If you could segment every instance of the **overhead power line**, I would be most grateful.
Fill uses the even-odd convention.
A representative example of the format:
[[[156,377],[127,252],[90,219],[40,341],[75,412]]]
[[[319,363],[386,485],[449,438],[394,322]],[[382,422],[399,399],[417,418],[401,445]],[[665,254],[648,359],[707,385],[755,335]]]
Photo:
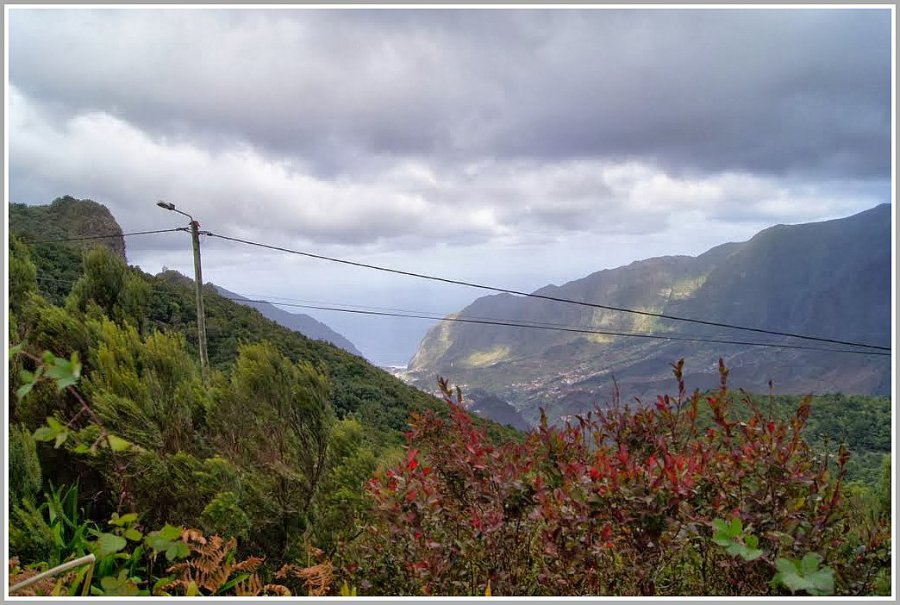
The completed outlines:
[[[102,235],[78,237],[40,240],[34,240],[24,239],[25,242],[29,244],[56,243],[114,238],[139,235],[157,234],[182,231],[185,232],[189,229],[184,227],[182,228],[177,228],[134,232]]]
[[[344,308],[329,306],[279,302],[259,299],[221,297],[237,302],[265,303],[306,309],[332,311],[356,314],[404,318],[425,319],[441,321],[559,331],[574,333],[665,340],[766,347],[881,356],[890,356],[890,353],[849,349],[838,349],[781,343],[769,343],[754,341],[743,341],[697,337],[677,336],[648,333],[608,331],[553,324],[527,323],[508,320],[480,318],[461,316],[441,316],[419,312],[401,313],[367,310],[359,308]]]
[[[361,305],[338,303],[306,304],[294,303],[271,299],[280,297],[254,298],[234,297],[217,294],[221,298],[239,303],[262,303],[302,309],[330,311],[372,316],[418,319],[533,329],[552,330],[573,333],[677,341],[762,347],[881,356],[889,356],[891,353],[799,345],[783,343],[708,338],[699,336],[677,335],[600,330],[566,324],[521,321],[506,319],[469,316],[445,316],[416,310],[394,309],[401,312],[384,311],[385,307],[376,307]],[[72,280],[38,276],[39,281],[74,284]],[[151,291],[167,295],[174,294],[169,290],[151,287]]]
[[[691,318],[589,302],[515,290],[397,269],[322,255],[218,234],[206,231],[205,235],[225,240],[341,264],[450,284],[470,287],[483,290],[600,309],[710,326],[813,341],[874,349],[890,352],[890,347],[800,334]]]

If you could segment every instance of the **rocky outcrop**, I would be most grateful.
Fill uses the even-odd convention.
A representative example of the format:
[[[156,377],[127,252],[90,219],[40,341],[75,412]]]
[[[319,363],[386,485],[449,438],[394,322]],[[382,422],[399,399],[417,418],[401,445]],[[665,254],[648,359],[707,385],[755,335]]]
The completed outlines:
[[[71,240],[62,243],[66,246],[80,250],[87,249],[99,245],[107,247],[126,261],[126,248],[122,229],[108,209],[103,204],[87,199],[79,199],[69,196],[65,196],[56,199],[49,205],[10,204],[9,211],[10,231],[31,241],[60,240]],[[96,239],[86,239],[81,240],[77,238],[96,238],[100,236],[110,236]]]

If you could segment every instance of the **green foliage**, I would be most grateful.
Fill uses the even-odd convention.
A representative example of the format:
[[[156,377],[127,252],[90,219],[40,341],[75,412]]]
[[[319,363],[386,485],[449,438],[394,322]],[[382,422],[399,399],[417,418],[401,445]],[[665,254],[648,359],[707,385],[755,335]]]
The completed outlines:
[[[159,534],[137,541],[147,528],[203,525],[208,530],[241,537],[244,552],[265,555],[273,566],[304,556],[307,547],[317,542],[331,552],[365,525],[369,502],[363,487],[374,469],[395,459],[411,409],[437,409],[437,401],[337,348],[288,331],[205,288],[214,371],[208,386],[203,384],[197,364],[193,284],[188,280],[150,277],[126,267],[120,258],[100,249],[86,252],[82,258],[60,245],[38,244],[30,250],[38,270],[40,290],[54,303],[67,294],[67,307],[56,307],[33,289],[24,290],[21,307],[11,320],[11,341],[22,345],[11,354],[11,417],[38,437],[36,449],[48,482],[82,485],[81,508],[90,503],[91,519],[128,519],[122,511],[143,510],[139,526],[92,521],[84,527],[81,551],[103,554],[94,581],[86,580],[94,594],[163,591],[165,555],[177,540],[159,552]],[[19,544],[26,560],[47,562],[59,545],[44,508],[23,502],[10,524]],[[158,562],[143,562],[156,551]],[[77,281],[70,293],[66,281]]]
[[[228,537],[246,538],[252,527],[251,521],[240,507],[238,497],[234,492],[225,491],[217,493],[204,509],[200,517],[200,524],[207,533],[213,533]]]
[[[821,450],[835,451],[839,445],[844,444],[852,455],[847,464],[847,481],[862,482],[874,487],[880,480],[882,458],[891,452],[891,400],[887,397],[838,394],[816,395],[811,400],[811,411],[803,432],[806,441],[815,448]],[[767,396],[732,393],[730,404],[736,413],[741,415],[752,414],[754,408],[770,413],[776,418],[784,420],[790,417],[801,403],[803,397],[788,395]],[[713,426],[709,409],[701,409],[698,421],[701,427]]]
[[[332,426],[328,450],[327,472],[315,499],[315,520],[313,542],[328,552],[333,552],[339,542],[348,540],[357,534],[365,518],[365,512],[371,503],[364,490],[365,484],[371,477],[379,461],[374,452],[372,445],[366,442],[364,427],[354,418],[345,418]]]
[[[15,312],[21,309],[30,294],[37,292],[37,285],[36,278],[37,272],[27,247],[13,235],[10,240],[8,284],[9,290],[9,308]]]
[[[54,447],[58,448],[65,443],[71,433],[67,427],[63,425],[56,419],[50,416],[46,420],[46,425],[38,428],[32,437],[37,441],[46,442],[54,442]]]
[[[110,430],[143,447],[171,454],[182,450],[197,451],[197,444],[193,443],[196,423],[200,421],[205,401],[205,393],[196,364],[186,349],[184,339],[178,334],[154,333],[142,340],[134,326],[119,326],[109,321],[92,324],[98,337],[93,360],[95,370],[88,379],[87,392],[94,402],[98,414]]]
[[[40,465],[36,450],[35,443],[30,431],[23,425],[9,425],[8,467],[9,471],[9,502],[11,507],[19,505],[24,501],[33,501],[34,497],[41,488],[42,477]]]
[[[167,524],[159,530],[147,534],[146,539],[146,544],[154,554],[164,553],[167,561],[174,561],[189,556],[190,550],[185,542],[181,540],[183,528]]]
[[[78,382],[81,370],[81,364],[78,359],[78,352],[73,352],[69,360],[57,357],[46,350],[40,364],[33,373],[24,369],[20,370],[21,385],[16,392],[17,397],[21,399],[31,392],[35,385],[42,380],[49,380],[55,383],[57,391],[62,391]]]
[[[323,476],[332,414],[328,401],[329,387],[327,378],[307,363],[293,363],[266,343],[243,346],[229,381],[218,384],[207,416],[214,441],[233,463],[249,475],[244,506],[256,524],[269,528],[272,541],[281,545],[282,555],[288,551],[291,539],[305,528],[312,500]]]
[[[127,544],[127,540],[120,536],[114,534],[101,532],[97,532],[93,534],[97,539],[95,543],[95,550],[98,557],[102,558],[116,553],[123,549]]]
[[[164,588],[179,585],[184,576],[197,569],[203,579],[199,586],[209,590],[204,594],[257,594],[263,587],[255,573],[262,559],[235,560],[236,543],[232,540],[225,544],[217,535],[208,540],[198,531],[168,524],[146,534],[142,531],[137,513],[113,514],[104,530],[80,516],[81,510],[77,504],[77,488],[71,487],[48,492],[39,508],[27,502],[27,509],[17,509],[10,548],[15,558],[30,561],[43,561],[27,566],[41,571],[90,552],[95,556],[95,563],[63,577],[58,581],[54,594],[69,595],[87,594],[109,596],[132,596],[167,595]],[[286,595],[284,587],[270,584],[267,589]],[[203,594],[196,585],[187,594]],[[36,537],[45,539],[43,543],[37,543]],[[45,550],[35,550],[35,546],[42,546]]]
[[[37,271],[37,284],[38,290],[52,305],[63,306],[72,286],[82,274],[82,254],[63,243],[42,243],[33,245],[34,253],[33,258]]]
[[[724,547],[729,555],[738,556],[747,561],[752,561],[763,555],[763,551],[757,548],[759,542],[757,537],[744,531],[740,517],[735,517],[728,523],[721,519],[713,519],[712,524],[714,531],[713,542],[720,546]]]
[[[775,585],[783,585],[793,593],[803,591],[814,596],[834,594],[834,582],[833,571],[828,567],[819,567],[822,560],[821,556],[815,553],[809,553],[798,561],[793,559],[779,558],[776,562],[777,573],[771,582]]]
[[[413,410],[440,409],[437,400],[419,390],[404,384],[387,373],[328,343],[309,339],[301,334],[288,330],[262,316],[259,312],[219,296],[211,287],[204,287],[204,295],[209,343],[208,349],[211,366],[227,372],[235,361],[242,345],[266,342],[291,361],[311,363],[328,377],[331,385],[331,403],[337,418],[353,415],[364,426],[369,439],[380,444],[395,445],[402,442],[402,432],[406,430],[409,413]],[[196,347],[196,318],[192,282],[174,272],[168,272],[149,279],[152,289],[148,310],[148,325],[164,329],[176,329],[186,335],[190,344]]]
[[[25,341],[30,349],[38,351],[48,351],[61,358],[71,358],[72,353],[77,353],[80,359],[86,359],[91,343],[90,333],[85,323],[62,309],[49,305],[39,296],[31,296],[23,308],[20,317],[20,341]]]
[[[73,238],[122,233],[121,229],[107,208],[101,204],[90,200],[79,200],[69,196],[64,196],[54,200],[50,205],[41,205],[9,204],[9,229],[26,241]],[[95,240],[72,241],[59,244],[76,251],[100,245],[107,247],[124,259],[125,240],[120,236]],[[41,247],[45,244],[34,244]]]
[[[83,274],[74,285],[66,301],[67,309],[87,314],[95,305],[107,316],[118,322],[130,322],[137,326],[143,326],[144,313],[150,294],[150,288],[137,271],[129,269],[121,258],[107,248],[97,247],[86,252],[83,258]]]
[[[410,410],[440,409],[434,398],[397,380],[387,373],[328,343],[312,340],[269,321],[256,311],[221,297],[211,287],[205,287],[204,292],[209,340],[209,355],[214,368],[227,372],[236,359],[240,345],[267,341],[292,362],[311,362],[330,379],[332,407],[339,418],[351,413],[362,423],[371,442],[386,445],[400,444]],[[121,260],[94,250],[85,257],[86,272],[70,297],[69,308],[74,315],[42,302],[23,323],[27,326],[35,325],[45,314],[56,312],[54,323],[68,322],[66,326],[58,325],[39,341],[28,339],[34,347],[68,357],[74,349],[90,364],[89,339],[82,312],[101,323],[106,315],[118,324],[127,321],[144,333],[156,331],[181,334],[185,339],[185,350],[189,358],[196,359],[196,314],[192,281],[171,271],[152,277],[125,267]],[[118,288],[129,276],[139,280],[148,287],[143,305],[130,304],[119,296]],[[48,278],[74,282],[72,272],[55,266],[55,261],[44,258],[45,249],[42,243],[31,250],[38,263],[51,268]],[[52,411],[45,408],[34,412],[34,420],[41,421]],[[503,429],[497,436],[510,439],[514,432]],[[80,330],[80,334],[72,333],[72,329]],[[68,268],[72,263],[62,261]]]
[[[882,457],[882,463],[881,474],[878,493],[879,512],[880,516],[889,517],[891,510],[892,491],[891,482],[892,477],[891,470],[891,461],[890,456],[886,455]]]
[[[58,391],[62,391],[68,387],[77,384],[80,377],[82,367],[78,357],[77,351],[73,351],[68,361],[67,359],[57,357],[49,352],[44,352],[42,369],[46,378],[54,381]]]
[[[148,591],[141,591],[138,587],[139,577],[129,577],[126,570],[122,569],[116,577],[108,576],[100,578],[100,587],[91,586],[91,594],[98,596],[133,596],[148,595]]]
[[[36,505],[29,500],[23,500],[21,506],[12,507],[10,518],[10,552],[24,561],[44,561],[51,567],[57,566],[66,560],[87,554],[90,549],[88,534],[97,527],[93,522],[85,518],[78,501],[78,488],[74,485],[68,487],[62,486],[44,493],[42,504]]]

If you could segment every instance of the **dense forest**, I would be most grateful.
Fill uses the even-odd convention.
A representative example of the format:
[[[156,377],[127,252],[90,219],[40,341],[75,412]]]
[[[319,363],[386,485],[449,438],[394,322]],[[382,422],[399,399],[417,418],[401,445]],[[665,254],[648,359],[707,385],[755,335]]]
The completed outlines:
[[[204,288],[212,372],[205,378],[198,364],[193,283],[174,271],[152,276],[127,265],[118,251],[103,247],[79,249],[11,237],[9,256],[9,524],[10,586],[65,562],[93,553],[95,561],[33,584],[18,594],[113,595],[485,595],[890,594],[890,400],[837,394],[818,398],[751,396],[732,390],[722,365],[720,390],[689,392],[680,362],[673,365],[673,394],[642,407],[614,404],[558,427],[545,423],[525,434],[470,416],[463,407],[464,394],[441,381],[444,400],[432,398],[326,342],[310,340]]]

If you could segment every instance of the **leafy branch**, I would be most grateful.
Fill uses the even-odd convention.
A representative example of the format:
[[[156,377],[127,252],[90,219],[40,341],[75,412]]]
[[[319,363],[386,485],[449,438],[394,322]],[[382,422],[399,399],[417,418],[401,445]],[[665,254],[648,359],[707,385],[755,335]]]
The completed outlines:
[[[770,582],[773,587],[785,587],[793,593],[803,591],[813,596],[831,595],[834,591],[834,581],[833,570],[829,567],[820,567],[823,558],[817,553],[809,552],[799,560],[787,558],[779,558],[773,563],[764,555],[764,551],[758,548],[759,539],[743,528],[740,518],[736,517],[729,522],[719,519],[713,519],[712,524],[714,530],[713,542],[724,548],[729,555],[739,557],[748,562],[758,559],[765,562],[777,571]]]
[[[38,383],[49,381],[55,382],[58,392],[67,392],[79,405],[79,411],[64,425],[56,418],[48,417],[45,425],[38,428],[33,435],[34,439],[45,442],[54,441],[54,447],[58,448],[68,440],[77,421],[83,416],[89,417],[92,424],[100,428],[100,433],[91,445],[79,444],[73,449],[77,453],[96,453],[98,447],[105,444],[111,451],[118,452],[137,447],[125,440],[109,432],[99,417],[92,409],[76,387],[81,375],[82,366],[77,352],[73,352],[69,359],[58,357],[49,351],[45,351],[40,358],[24,349],[24,342],[10,348],[10,357],[21,355],[35,363],[38,367],[32,372],[24,369],[19,372],[23,383],[16,392],[18,399],[24,399]]]
[[[73,437],[73,442],[77,437],[92,434],[83,430],[91,426],[97,427],[99,434],[89,443],[76,443],[72,449],[74,453],[95,455],[102,446],[115,453],[130,450],[141,450],[138,446],[110,432],[76,387],[81,377],[82,366],[77,352],[73,352],[69,359],[59,357],[48,351],[44,351],[40,357],[24,349],[26,343],[22,342],[10,348],[9,353],[10,359],[18,355],[24,357],[36,365],[34,371],[20,370],[20,377],[24,383],[15,391],[18,398],[23,399],[29,395],[37,385],[43,382],[53,382],[58,393],[66,393],[78,403],[79,409],[65,424],[55,417],[48,416],[44,425],[37,428],[32,437],[37,441],[54,443],[54,448],[59,448]],[[128,464],[119,459],[116,463],[117,476],[123,476]],[[120,490],[119,509],[128,497],[128,489],[123,485]],[[88,426],[80,431],[74,430],[80,418],[89,418]]]

